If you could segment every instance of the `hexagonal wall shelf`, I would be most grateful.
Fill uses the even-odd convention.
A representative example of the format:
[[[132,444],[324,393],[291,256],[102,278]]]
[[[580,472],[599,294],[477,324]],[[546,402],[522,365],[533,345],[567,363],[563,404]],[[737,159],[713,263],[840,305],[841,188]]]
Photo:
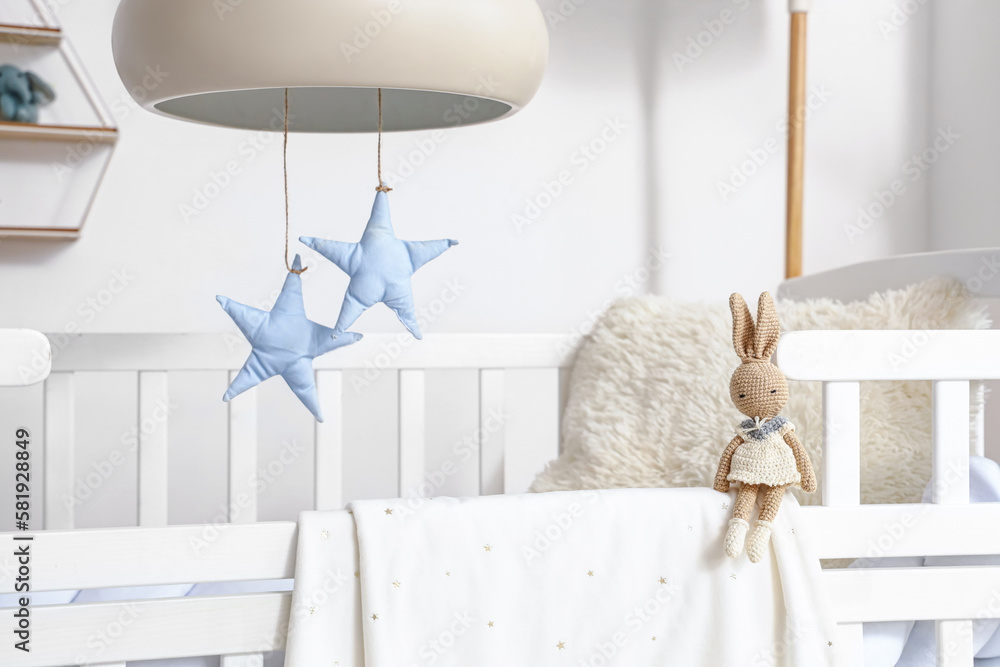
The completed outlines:
[[[52,104],[42,107],[38,124],[0,122],[0,238],[11,237],[72,240],[79,236],[113,153],[118,136],[111,114],[100,98],[71,46],[52,16],[38,0],[0,0],[0,64],[10,64],[36,73],[54,88],[57,98]]]

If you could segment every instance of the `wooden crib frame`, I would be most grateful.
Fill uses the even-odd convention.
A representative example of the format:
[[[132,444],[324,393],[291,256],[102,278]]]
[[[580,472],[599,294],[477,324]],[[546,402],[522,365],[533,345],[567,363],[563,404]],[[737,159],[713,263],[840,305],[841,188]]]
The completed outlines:
[[[1000,525],[1000,504],[969,504],[969,380],[1000,380],[1000,330],[979,331],[818,331],[785,334],[776,359],[790,379],[823,382],[823,506],[803,508],[816,528],[815,551],[823,559],[1000,554],[1000,533],[983,528]],[[169,372],[181,370],[238,369],[246,352],[220,335],[83,335],[59,351],[45,386],[45,438],[41,467],[46,478],[45,531],[31,532],[31,579],[34,592],[113,587],[285,579],[294,577],[295,523],[256,523],[255,499],[242,482],[256,466],[256,397],[251,391],[231,403],[229,410],[229,499],[242,509],[233,524],[166,526],[166,429],[159,429],[139,440],[139,528],[73,530],[73,514],[54,499],[72,484],[74,371],[129,370],[137,372],[140,422],[167,396]],[[575,340],[559,335],[459,336],[438,335],[385,357],[384,372],[399,373],[399,490],[417,487],[424,477],[425,371],[450,368],[479,369],[479,423],[498,408],[512,416],[481,450],[481,494],[521,492],[557,450],[562,371],[571,363]],[[283,648],[290,606],[289,593],[264,593],[32,607],[33,649],[29,655],[13,650],[11,637],[0,644],[0,664],[22,667],[55,667],[78,664],[124,667],[125,661],[221,654],[223,667],[257,667],[262,653]],[[939,666],[971,667],[973,621],[1000,617],[1000,567],[946,567],[827,570],[824,574],[852,667],[862,664],[862,622],[893,620],[936,620]],[[860,505],[860,381],[917,378],[932,381],[934,505]],[[373,335],[353,347],[317,360],[318,387],[327,422],[316,426],[316,508],[341,507],[341,372],[363,367],[399,338]],[[965,278],[977,275],[980,260],[994,250],[934,254],[870,263],[855,272],[874,288],[935,273]],[[791,296],[855,289],[852,278],[836,271],[787,282],[780,292]],[[0,534],[0,594],[13,592],[18,570],[12,556],[18,534]],[[3,365],[18,355],[0,331],[0,382],[15,383]],[[532,391],[504,391],[510,377],[530,373]],[[1000,280],[979,290],[979,296],[1000,297]]]

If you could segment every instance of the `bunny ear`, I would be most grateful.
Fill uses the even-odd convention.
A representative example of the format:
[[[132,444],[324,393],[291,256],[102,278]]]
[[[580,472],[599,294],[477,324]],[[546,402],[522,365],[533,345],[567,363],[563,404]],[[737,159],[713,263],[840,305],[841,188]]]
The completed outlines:
[[[739,293],[733,293],[730,298],[730,307],[733,319],[733,342],[736,353],[743,361],[751,357],[751,347],[755,334],[755,328],[752,317],[745,301]]]
[[[759,359],[769,359],[775,352],[778,344],[780,333],[780,326],[774,302],[769,292],[763,292],[760,296],[758,304],[757,319],[753,344],[754,356]]]

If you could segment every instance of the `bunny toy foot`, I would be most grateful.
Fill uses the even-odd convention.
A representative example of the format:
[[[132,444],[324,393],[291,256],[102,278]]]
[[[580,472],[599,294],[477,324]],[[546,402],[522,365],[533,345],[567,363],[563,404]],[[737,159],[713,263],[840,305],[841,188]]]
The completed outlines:
[[[737,558],[743,549],[747,533],[749,529],[749,523],[745,520],[738,518],[732,518],[729,523],[729,528],[725,537],[725,553],[730,557]]]
[[[761,520],[757,520],[747,542],[747,552],[749,559],[752,563],[757,563],[761,561],[767,550],[773,527],[772,522]]]

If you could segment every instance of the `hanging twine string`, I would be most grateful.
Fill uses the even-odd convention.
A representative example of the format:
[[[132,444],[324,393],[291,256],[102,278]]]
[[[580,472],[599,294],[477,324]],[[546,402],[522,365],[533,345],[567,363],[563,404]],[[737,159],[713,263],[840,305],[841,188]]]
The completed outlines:
[[[376,191],[381,192],[389,192],[393,190],[384,184],[382,179],[381,164],[382,140],[382,131],[383,127],[382,112],[382,90],[380,87],[378,90],[378,180],[379,184],[376,188]]]
[[[293,269],[289,261],[289,202],[288,169],[287,151],[288,145],[288,111],[289,107],[288,100],[288,88],[285,88],[284,97],[284,134],[283,155],[284,177],[285,203],[285,264],[288,271],[295,274],[300,275],[309,269],[308,267],[298,270]]]

